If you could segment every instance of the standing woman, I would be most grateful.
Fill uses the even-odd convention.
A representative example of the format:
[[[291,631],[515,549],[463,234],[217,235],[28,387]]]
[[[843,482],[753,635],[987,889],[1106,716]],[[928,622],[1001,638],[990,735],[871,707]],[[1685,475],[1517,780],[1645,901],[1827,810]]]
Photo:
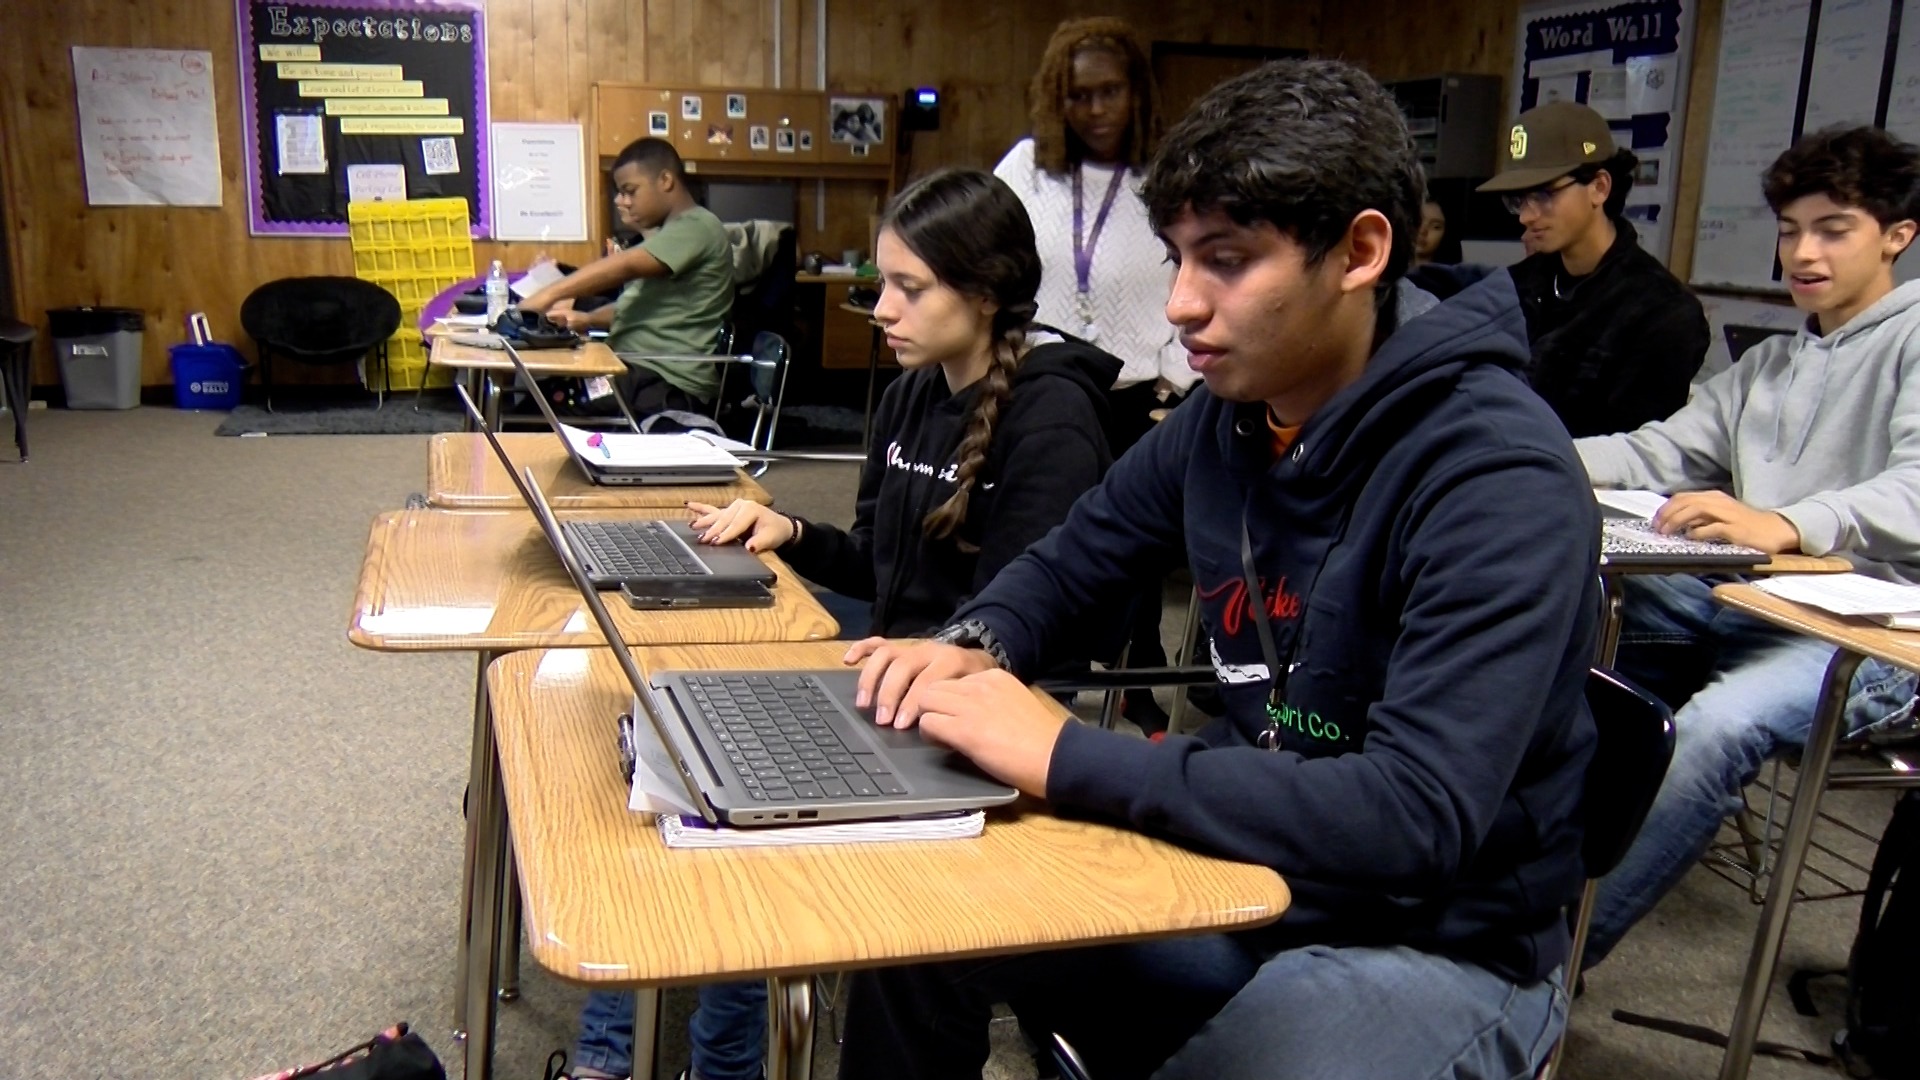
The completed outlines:
[[[1125,365],[1111,392],[1113,454],[1121,455],[1153,427],[1152,412],[1175,403],[1197,379],[1164,312],[1174,274],[1163,244],[1150,225],[1139,187],[1162,130],[1149,57],[1136,32],[1123,19],[1096,17],[1065,21],[1052,34],[1029,91],[1031,135],[1013,145],[994,171],[1023,202],[1032,221],[1043,268],[1036,321],[1092,342],[1121,359]],[[1140,593],[1130,633],[1132,666],[1155,666],[1166,663],[1160,637],[1161,587],[1157,579]],[[1165,730],[1167,718],[1147,690],[1126,694],[1126,715],[1145,731]]]

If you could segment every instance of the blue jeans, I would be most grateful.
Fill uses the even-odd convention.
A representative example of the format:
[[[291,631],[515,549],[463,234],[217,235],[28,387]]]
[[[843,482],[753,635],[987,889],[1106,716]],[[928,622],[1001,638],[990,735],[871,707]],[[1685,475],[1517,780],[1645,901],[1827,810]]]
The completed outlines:
[[[887,969],[852,975],[840,1080],[978,1080],[989,1053],[988,1023],[994,1001],[1010,1002],[1029,1031],[1062,1033],[1101,1080],[1346,1080],[1350,1078],[1532,1078],[1564,1029],[1567,1003],[1558,974],[1523,987],[1482,968],[1404,947],[1305,947],[1264,954],[1243,935],[1216,935],[999,958]]]
[[[1687,576],[1628,578],[1619,664],[1621,673],[1668,697],[1698,685],[1675,714],[1675,755],[1646,823],[1622,863],[1600,883],[1584,966],[1599,962],[1706,852],[1723,820],[1742,806],[1741,792],[1770,756],[1805,745],[1833,646],[1737,612],[1712,600],[1710,580]],[[1915,674],[1868,659],[1856,671],[1844,718],[1849,733],[1902,721],[1913,713]]]
[[[703,985],[698,989],[698,1005],[689,1023],[693,1073],[705,1080],[755,1080],[762,1075],[767,1035],[767,998],[765,981]],[[623,1078],[630,1074],[633,1066],[634,1000],[630,992],[591,991],[580,1018],[581,1032],[573,1053],[573,1066]]]

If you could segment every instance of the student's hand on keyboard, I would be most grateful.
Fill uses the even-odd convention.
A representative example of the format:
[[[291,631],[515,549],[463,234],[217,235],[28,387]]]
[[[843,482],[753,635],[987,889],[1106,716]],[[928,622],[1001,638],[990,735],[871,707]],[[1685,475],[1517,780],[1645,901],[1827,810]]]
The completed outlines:
[[[723,509],[697,502],[687,502],[687,508],[695,514],[690,526],[705,544],[725,544],[746,536],[745,549],[756,554],[778,549],[793,539],[795,526],[792,519],[764,505],[740,498]]]
[[[1042,705],[1016,676],[997,668],[953,680],[942,680],[920,690],[920,728],[928,739],[958,751],[994,777],[1036,797],[1045,798],[1050,760],[1066,718]]]
[[[871,637],[855,643],[842,660],[849,665],[865,662],[855,703],[862,708],[874,708],[876,723],[906,729],[920,718],[924,690],[939,683],[998,668],[986,651],[930,641],[901,646],[880,637]]]
[[[1796,527],[1781,514],[1748,506],[1726,493],[1717,491],[1697,491],[1675,494],[1654,514],[1653,524],[1660,532],[1670,535],[1679,534],[1696,540],[1719,541],[1747,546],[1771,554],[1799,551],[1801,539]]]

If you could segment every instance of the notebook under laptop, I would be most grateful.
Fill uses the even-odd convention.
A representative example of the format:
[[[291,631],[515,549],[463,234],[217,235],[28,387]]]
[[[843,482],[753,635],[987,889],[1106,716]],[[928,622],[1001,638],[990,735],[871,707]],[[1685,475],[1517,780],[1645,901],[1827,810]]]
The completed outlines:
[[[609,445],[625,444],[634,440],[653,440],[663,447],[671,446],[702,459],[659,464],[639,464],[593,460],[576,445],[511,342],[503,342],[504,348],[516,370],[518,378],[570,456],[590,483],[605,486],[679,485],[729,484],[736,481],[739,463],[724,451],[690,435],[642,435],[620,434],[602,435]]]
[[[1609,566],[1661,565],[1684,564],[1690,567],[1736,569],[1749,568],[1770,561],[1770,556],[1756,549],[1724,542],[1703,540],[1659,533],[1648,518],[1602,503],[1602,563]]]
[[[710,821],[740,826],[882,819],[964,811],[1012,802],[1018,791],[987,777],[961,755],[926,742],[917,729],[881,728],[853,704],[859,674],[854,669],[659,672],[650,683],[642,677],[606,607],[528,469],[529,503],[635,692],[635,721],[649,723],[674,759],[692,804]]]
[[[722,581],[755,582],[770,588],[778,578],[774,570],[739,544],[702,545],[687,522],[658,520],[640,521],[568,521],[559,525],[577,547],[589,580],[600,589],[644,582],[654,586]],[[533,495],[464,387],[455,387],[457,395],[528,506],[533,509]]]

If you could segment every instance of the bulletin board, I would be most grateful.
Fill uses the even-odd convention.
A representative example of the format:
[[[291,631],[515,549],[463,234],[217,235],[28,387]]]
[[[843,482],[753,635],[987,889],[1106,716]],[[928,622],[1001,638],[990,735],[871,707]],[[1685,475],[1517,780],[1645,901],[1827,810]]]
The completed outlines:
[[[346,235],[350,180],[399,189],[410,199],[457,197],[467,199],[473,236],[487,236],[487,77],[482,5],[478,0],[331,0],[303,3],[236,0],[246,174],[253,235]]]
[[[1693,30],[1693,0],[1530,0],[1521,7],[1517,28],[1520,39],[1516,53],[1516,113],[1558,100],[1587,104],[1606,118],[1616,144],[1632,150],[1639,162],[1624,213],[1638,234],[1640,247],[1664,263],[1669,257],[1674,210]]]

